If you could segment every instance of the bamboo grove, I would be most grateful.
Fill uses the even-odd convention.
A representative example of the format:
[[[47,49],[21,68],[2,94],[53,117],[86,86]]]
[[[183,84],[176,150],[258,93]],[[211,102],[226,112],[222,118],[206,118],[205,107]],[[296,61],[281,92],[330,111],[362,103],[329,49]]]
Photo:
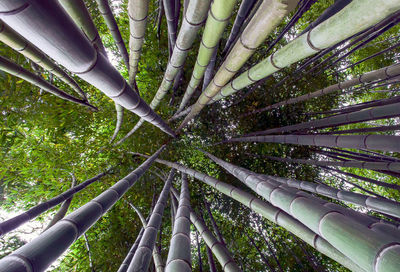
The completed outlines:
[[[1,0],[0,5],[0,49],[1,115],[0,141],[2,164],[0,168],[0,272],[57,271],[274,271],[330,271],[397,272],[400,267],[400,96],[400,35],[400,0],[26,0]]]

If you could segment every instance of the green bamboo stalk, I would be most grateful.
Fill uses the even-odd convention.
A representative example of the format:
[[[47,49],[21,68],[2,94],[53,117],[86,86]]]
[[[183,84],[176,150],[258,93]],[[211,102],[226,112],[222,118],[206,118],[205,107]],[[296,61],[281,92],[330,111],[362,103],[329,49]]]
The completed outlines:
[[[4,71],[10,74],[20,78],[58,97],[65,100],[84,106],[88,107],[92,110],[97,111],[98,109],[94,106],[88,103],[87,100],[81,100],[77,98],[66,93],[48,82],[41,77],[27,70],[20,66],[1,56],[0,57],[0,70]]]
[[[218,44],[229,21],[237,0],[214,0],[210,8],[210,16],[208,16],[204,30],[197,58],[190,81],[180,105],[177,111],[183,110],[196,89],[200,84],[209,63],[214,52],[217,50]]]
[[[0,41],[1,41],[13,49],[24,55],[26,57],[31,60],[36,64],[47,70],[58,77],[82,97],[83,100],[87,101],[86,95],[73,78],[69,76],[66,72],[54,63],[49,57],[36,47],[12,29],[1,20],[0,21]]]
[[[236,272],[242,271],[238,266],[231,256],[230,252],[227,249],[224,245],[219,242],[207,227],[202,219],[190,208],[190,220],[197,230],[204,241],[211,250],[215,256],[222,267],[223,271]],[[172,191],[176,199],[179,197],[177,190],[175,188],[171,188]]]
[[[346,89],[357,85],[374,81],[378,80],[382,80],[392,78],[400,75],[400,64],[396,64],[363,74],[359,76],[327,87],[301,96],[296,97],[280,102],[267,106],[263,108],[252,111],[242,115],[244,117],[269,110],[288,105],[308,100],[314,98]],[[214,99],[216,100],[223,97],[218,94]]]
[[[96,87],[117,103],[138,115],[147,121],[158,127],[171,136],[175,136],[175,134],[161,118],[152,110],[126,82],[119,72],[115,69],[104,55],[98,52],[84,35],[57,1],[34,1],[29,3],[25,0],[13,1],[15,0],[1,0],[2,10],[0,14],[0,18],[18,33],[63,66],[77,74],[81,78]],[[42,10],[46,10],[45,14]]]
[[[142,227],[134,243],[130,249],[128,253],[122,263],[117,272],[126,272],[129,265],[136,251],[143,236],[144,228]]]
[[[128,8],[129,22],[130,34],[129,47],[130,51],[129,58],[129,84],[132,86],[136,76],[138,69],[138,64],[140,57],[145,35],[149,5],[149,0],[128,0]]]
[[[171,186],[173,178],[175,173],[174,169],[172,169],[166,181],[162,191],[153,210],[148,223],[145,229],[143,236],[128,268],[126,272],[143,271],[147,271],[149,267],[152,249],[155,247],[155,242],[159,228],[160,228],[162,217]]]
[[[160,254],[156,245],[153,248],[152,254],[154,263],[156,270],[156,272],[163,272],[165,266],[162,260],[162,258]],[[142,223],[144,231],[146,229],[147,225],[147,221],[146,219],[138,208],[131,203],[129,201],[128,204],[134,209]]]
[[[191,264],[191,250],[190,227],[190,195],[187,178],[186,174],[182,174],[182,180],[181,191],[179,199],[179,204],[177,209],[173,231],[167,260],[166,268],[166,272],[171,272],[178,271],[183,272],[188,271],[192,271]]]
[[[331,206],[322,205],[320,201],[316,198],[306,196],[297,194],[298,190],[288,190],[279,186],[268,179],[262,179],[256,174],[248,170],[219,159],[211,154],[204,152],[207,156],[241,181],[247,186],[272,204],[288,213],[324,238],[336,248],[362,268],[368,271],[395,271],[398,269],[400,254],[400,248],[399,239],[385,233],[375,231],[368,228],[353,217],[343,214],[340,209],[336,209]],[[351,239],[351,243],[347,242]]]
[[[185,126],[187,122],[191,120],[201,109],[205,105],[209,102],[211,97],[215,96],[235,75],[248,59],[252,56],[255,51],[281,21],[297,4],[298,0],[263,0],[253,17],[242,33],[223,63],[210,83],[197,101],[189,114],[182,123],[178,130]]]
[[[197,33],[206,17],[210,4],[211,0],[191,0],[189,4],[177,38],[173,53],[169,61],[161,84],[158,90],[150,104],[150,109],[155,109],[171,87],[177,74],[183,67],[186,58],[191,48],[196,37]],[[144,122],[141,118],[134,127],[124,138],[119,141],[116,145],[120,144],[138,130]]]
[[[109,29],[116,44],[118,48],[124,62],[128,70],[129,68],[129,56],[125,45],[120,32],[117,24],[108,1],[109,0],[96,0],[99,10],[103,17],[106,24]]]
[[[333,45],[377,23],[400,9],[400,2],[397,0],[361,0],[357,1],[353,1],[344,8],[338,13],[301,36],[294,40],[237,77],[228,84],[224,84],[215,91],[206,92],[201,96],[180,126],[180,128],[184,127],[192,118],[198,114],[201,110],[220,90],[220,94],[225,97],[230,95],[286,67]]]
[[[260,200],[252,195],[229,184],[220,181],[214,178],[180,164],[158,159],[155,161],[192,176],[208,185],[209,185],[216,189],[220,192],[236,200],[267,219],[283,227],[296,235],[308,244],[317,250],[353,271],[365,271],[355,264],[331,245],[323,238],[283,211],[268,203]],[[135,153],[137,155],[147,157],[149,156]]]
[[[58,0],[62,6],[67,12],[71,17],[77,26],[84,32],[86,36],[93,45],[102,53],[106,56],[105,48],[102,42],[97,29],[92,20],[83,0]]]
[[[257,142],[280,143],[302,145],[346,148],[378,150],[396,152],[400,152],[400,136],[382,135],[341,135],[337,136],[329,135],[267,135],[263,136],[252,136],[232,138],[224,142]]]
[[[120,105],[116,103],[115,102],[115,107],[117,115],[117,121],[115,129],[113,134],[110,140],[110,143],[112,143],[115,139],[118,133],[119,132],[123,122],[124,114],[123,107]]]
[[[153,155],[137,168],[124,178],[119,181],[101,194],[76,210],[58,222],[52,227],[32,241],[26,244],[7,256],[0,259],[0,272],[22,272],[43,271],[63,253],[77,238],[83,234],[107,212],[124,194],[129,188],[133,186],[136,182],[146,171],[165,148],[165,144],[159,149]]]

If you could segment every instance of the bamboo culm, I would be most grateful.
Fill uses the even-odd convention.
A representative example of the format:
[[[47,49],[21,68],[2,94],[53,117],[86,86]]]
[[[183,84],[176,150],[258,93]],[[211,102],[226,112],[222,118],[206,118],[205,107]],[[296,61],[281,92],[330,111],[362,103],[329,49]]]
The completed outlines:
[[[58,97],[64,100],[72,102],[89,108],[94,111],[98,110],[96,107],[88,103],[87,100],[82,100],[68,94],[48,82],[41,77],[12,62],[4,57],[0,56],[0,70],[4,71],[10,74],[20,78]]]
[[[220,181],[212,177],[179,164],[157,159],[156,162],[163,164],[176,169],[182,172],[192,176],[210,186],[216,189],[222,193],[234,199],[269,220],[283,227],[296,235],[312,247],[343,265],[353,271],[364,271],[352,261],[332,246],[323,238],[283,211],[270,204],[259,199],[246,192],[226,183]],[[146,155],[136,154],[146,157]],[[374,224],[376,221],[372,221]]]
[[[142,164],[128,175],[88,203],[82,206],[58,222],[52,227],[37,237],[37,238],[21,247],[9,255],[0,260],[0,272],[18,272],[43,271],[63,253],[80,236],[84,233],[106,213],[145,172],[164,149],[164,145]]]
[[[4,221],[0,223],[0,235],[3,235],[17,228],[23,224],[36,217],[46,211],[65,201],[69,199],[74,195],[94,182],[98,181],[101,178],[107,174],[109,170],[102,173],[92,178],[87,180],[76,186],[45,202],[39,204],[35,206],[27,211],[12,218]]]
[[[183,128],[192,119],[208,104],[211,99],[218,100],[220,96],[225,97],[230,95],[282,69],[307,57],[311,56],[377,23],[399,10],[400,10],[400,3],[396,0],[360,0],[358,1],[353,1],[349,4],[341,11],[316,27],[292,41],[248,70],[245,71],[229,83],[219,84],[226,87],[220,87],[217,91],[209,92],[205,91],[206,96],[201,96],[193,107],[191,112],[186,116],[179,129]],[[353,22],[357,17],[357,23]]]
[[[105,56],[97,51],[85,36],[79,29],[58,2],[49,0],[29,2],[22,0],[17,2],[13,0],[5,0],[1,2],[3,13],[0,14],[1,19],[22,36],[30,42],[38,46],[39,49],[46,53],[56,61],[103,92],[117,103],[138,115],[159,128],[171,136],[175,136],[174,132],[170,129],[166,123],[150,108],[126,82],[120,74],[111,64]],[[4,15],[6,11],[17,10],[10,15]],[[43,14],[43,10],[48,11]]]
[[[129,56],[125,45],[120,32],[117,24],[108,1],[109,0],[96,0],[98,7],[99,10],[104,19],[105,22],[107,26],[110,31],[113,38],[121,55],[125,65],[126,65],[127,69],[129,69]]]
[[[178,271],[183,272],[188,271],[188,272],[192,271],[191,262],[191,250],[190,227],[190,194],[188,184],[188,180],[186,174],[182,174],[182,182],[180,195],[174,225],[166,266],[166,272],[173,272]]]
[[[144,228],[142,227],[134,243],[130,249],[128,253],[122,263],[117,272],[126,272],[129,265],[136,251],[143,236],[144,230]]]
[[[0,41],[1,41],[13,49],[22,54],[29,59],[34,63],[39,66],[57,76],[77,93],[81,96],[84,101],[88,101],[86,95],[72,77],[68,75],[65,71],[55,64],[49,57],[36,47],[0,20]]]
[[[118,133],[120,130],[123,122],[124,114],[123,107],[120,105],[116,103],[115,102],[115,107],[117,115],[117,120],[115,129],[113,134],[110,140],[110,143],[112,143],[115,139],[117,137]]]
[[[361,267],[367,271],[396,271],[400,254],[400,247],[398,244],[398,238],[384,232],[377,232],[368,228],[353,216],[343,214],[341,209],[334,206],[329,206],[323,205],[324,201],[307,194],[298,195],[301,191],[282,188],[277,184],[269,179],[261,179],[254,173],[248,170],[234,165],[219,159],[212,155],[203,151],[207,156],[250,188],[269,202],[287,212],[314,231],[322,236],[335,247]],[[352,240],[351,244],[348,243],[348,239]]]
[[[207,245],[211,249],[224,271],[234,272],[238,272],[242,271],[238,266],[234,260],[232,259],[231,255],[224,245],[218,242],[218,240],[213,236],[211,232],[207,227],[202,219],[192,210],[190,210],[190,220],[200,234],[203,239]],[[172,191],[176,199],[179,197],[178,192],[172,187]]]
[[[140,242],[138,247],[126,272],[143,271],[147,271],[149,267],[153,250],[152,250],[155,246],[156,237],[161,224],[162,217],[169,193],[174,176],[175,172],[173,168],[170,173],[166,181],[161,193],[153,210],[147,225],[144,231],[143,237]]]

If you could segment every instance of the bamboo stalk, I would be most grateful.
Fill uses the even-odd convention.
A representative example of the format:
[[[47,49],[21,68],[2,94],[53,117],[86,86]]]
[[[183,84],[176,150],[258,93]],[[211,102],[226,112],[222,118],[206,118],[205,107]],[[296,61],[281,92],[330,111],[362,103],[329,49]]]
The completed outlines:
[[[333,45],[377,23],[400,9],[400,3],[396,0],[361,0],[357,1],[353,1],[349,4],[340,12],[303,35],[294,40],[237,77],[228,84],[224,82],[216,82],[221,86],[226,86],[217,88],[213,91],[206,92],[198,100],[179,128],[180,129],[186,126],[188,122],[200,112],[209,102],[214,97],[218,94],[225,97],[234,93],[286,67]]]
[[[0,70],[4,71],[10,74],[20,78],[58,97],[64,100],[72,102],[89,108],[94,111],[98,110],[96,107],[88,103],[87,100],[81,100],[77,98],[66,93],[53,85],[49,83],[41,77],[36,75],[20,66],[1,56],[0,57]]]
[[[39,204],[33,207],[25,212],[18,215],[10,219],[4,221],[0,223],[0,235],[3,235],[17,228],[23,224],[29,221],[46,211],[67,200],[80,191],[101,178],[106,175],[109,170],[87,180],[76,186],[45,202]]]
[[[149,5],[149,0],[128,0],[128,8],[129,22],[130,34],[129,47],[130,51],[129,58],[129,84],[132,86],[135,80],[136,75],[138,70],[138,64],[140,57],[145,35]]]
[[[20,272],[43,271],[53,262],[80,236],[84,233],[106,213],[143,174],[151,165],[157,157],[164,149],[165,144],[142,164],[128,175],[122,179],[98,196],[73,212],[58,222],[52,227],[32,241],[26,244],[7,256],[0,259],[0,272]]]
[[[129,68],[129,56],[125,45],[120,32],[117,24],[108,1],[109,0],[96,0],[98,7],[99,10],[103,17],[106,24],[109,29],[114,40],[125,64],[128,70]]]
[[[178,131],[188,123],[194,116],[198,114],[203,107],[220,91],[223,86],[229,82],[244,64],[253,54],[255,51],[273,30],[281,21],[286,14],[297,4],[298,0],[264,0],[261,4],[253,17],[230,52],[211,82],[201,95],[192,108],[191,112],[185,117],[185,119],[179,127]]]
[[[231,143],[229,142],[257,142],[280,143],[302,145],[346,148],[378,150],[396,152],[400,152],[400,136],[380,135],[341,135],[337,136],[329,135],[267,135],[263,136],[252,136],[233,138],[223,142]]]
[[[190,210],[190,220],[200,234],[200,235],[207,245],[212,251],[223,269],[223,271],[236,272],[242,271],[235,262],[232,258],[230,253],[225,246],[218,242],[218,241],[215,237],[207,227],[202,219],[191,209]],[[176,199],[178,196],[178,192],[173,188],[171,189]]]
[[[72,77],[68,75],[65,71],[55,64],[49,57],[28,41],[0,20],[0,41],[1,41],[13,49],[24,55],[25,57],[29,59],[34,63],[49,71],[58,77],[82,97],[83,100],[87,101],[86,95]]]
[[[214,53],[217,49],[219,42],[231,16],[237,0],[214,0],[210,8],[210,12],[211,16],[208,16],[205,27],[196,61],[191,78],[180,105],[177,111],[183,110],[196,89],[200,84],[209,63]]]
[[[26,0],[22,0],[17,2],[13,0],[5,0],[1,2],[2,6],[2,13],[0,13],[0,18],[22,36],[30,42],[38,46],[39,49],[46,53],[56,61],[103,92],[117,103],[138,115],[147,121],[158,127],[171,136],[175,136],[174,132],[170,129],[167,125],[132,89],[116,69],[111,64],[103,54],[97,52],[89,41],[79,29],[58,2],[49,0],[43,1],[26,2]],[[8,11],[15,11],[10,14],[6,15]],[[46,10],[45,14],[42,10]]]
[[[166,267],[166,272],[170,272],[178,271],[183,272],[188,271],[192,271],[191,264],[191,250],[190,227],[190,195],[187,178],[186,174],[182,174],[182,182],[181,189],[177,211],[168,255]]]
[[[382,232],[378,232],[371,230],[353,217],[341,213],[341,210],[333,207],[322,205],[318,198],[315,198],[297,194],[298,190],[288,190],[279,186],[268,179],[261,179],[254,173],[248,170],[234,165],[219,159],[212,155],[203,151],[207,156],[241,181],[247,186],[275,206],[280,208],[302,222],[312,230],[319,234],[340,251],[366,271],[395,271],[398,267],[400,255],[400,247],[397,239],[392,236]],[[348,243],[348,239],[351,239],[352,243]]]
[[[143,236],[128,268],[126,272],[141,271],[147,271],[149,267],[151,259],[151,254],[155,246],[155,242],[157,234],[161,224],[162,217],[171,186],[173,178],[175,173],[174,168],[170,173],[166,181],[161,193],[153,210],[144,231]]]
[[[184,63],[189,51],[191,48],[196,37],[197,32],[200,28],[206,16],[211,0],[190,0],[187,11],[181,26],[175,46],[162,81],[159,88],[150,104],[150,109],[155,109],[159,104],[171,87],[177,74],[183,67]],[[131,131],[121,140],[115,145],[118,145],[124,141],[141,127],[144,122],[141,118]],[[167,8],[166,13],[167,15]]]
[[[130,249],[128,253],[122,263],[117,272],[126,272],[129,265],[136,251],[143,236],[144,230],[144,228],[142,227],[134,243]]]
[[[113,134],[110,140],[110,143],[112,143],[115,139],[117,136],[118,132],[119,132],[123,122],[124,114],[123,107],[120,105],[116,103],[115,102],[115,107],[117,115],[117,121],[115,129]]]

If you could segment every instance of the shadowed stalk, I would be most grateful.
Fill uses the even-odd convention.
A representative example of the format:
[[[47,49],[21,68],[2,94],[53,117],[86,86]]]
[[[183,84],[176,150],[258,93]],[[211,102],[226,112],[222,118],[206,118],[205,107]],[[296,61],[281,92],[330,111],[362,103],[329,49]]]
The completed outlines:
[[[148,159],[132,172],[95,198],[68,215],[35,239],[0,260],[0,272],[20,272],[43,271],[53,262],[67,250],[71,244],[75,242],[78,237],[82,235],[106,213],[147,170],[158,156],[164,150],[165,144]]]
[[[123,122],[124,114],[123,107],[116,103],[115,102],[115,107],[117,115],[117,121],[115,129],[113,134],[110,140],[110,143],[112,143],[115,139],[117,136],[118,132],[119,132]]]

